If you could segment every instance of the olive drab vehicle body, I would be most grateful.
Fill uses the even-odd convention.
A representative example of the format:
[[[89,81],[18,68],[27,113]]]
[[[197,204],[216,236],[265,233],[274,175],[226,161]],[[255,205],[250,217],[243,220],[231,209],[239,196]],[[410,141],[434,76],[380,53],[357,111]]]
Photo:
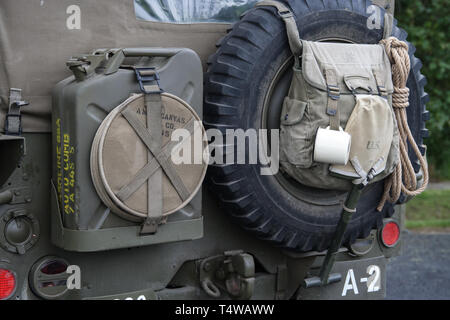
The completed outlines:
[[[306,166],[281,158],[280,172],[273,175],[260,175],[260,165],[216,164],[219,147],[211,154],[205,136],[231,129],[282,129],[281,135],[299,130],[286,114],[288,108],[304,108],[307,114],[318,100],[333,104],[330,93],[310,86],[307,103],[284,102],[285,97],[301,99],[289,90],[293,61],[285,29],[290,15],[268,4],[255,5],[257,1],[163,1],[157,5],[151,1],[5,0],[0,5],[0,272],[9,277],[0,299],[377,299],[385,297],[387,259],[400,253],[406,196],[377,210],[384,182],[366,178],[363,189],[333,177],[336,188],[306,184]],[[387,31],[404,42],[407,33],[397,27],[394,18],[394,1],[287,1],[282,1],[296,21],[300,40],[377,44]],[[423,77],[410,44],[411,74],[407,84],[410,90],[409,125],[421,152],[427,116]],[[391,69],[381,84],[370,74],[370,86],[387,88],[385,98],[375,94],[393,122]],[[178,147],[170,140],[177,128],[187,131],[189,137],[200,136],[200,146],[183,139]],[[183,148],[199,162],[177,165],[172,163],[174,151]],[[336,234],[344,201],[352,217],[338,242]],[[341,88],[341,103],[352,100],[354,91]],[[418,181],[424,172],[411,152],[411,157]],[[377,50],[383,66],[390,64],[383,50]],[[351,113],[341,107],[341,127]],[[380,180],[391,174],[396,163],[388,157],[391,168]],[[195,5],[196,10],[181,6],[183,2]],[[318,64],[330,62],[317,58]],[[367,85],[359,78],[359,87]],[[286,140],[279,145],[286,149]]]

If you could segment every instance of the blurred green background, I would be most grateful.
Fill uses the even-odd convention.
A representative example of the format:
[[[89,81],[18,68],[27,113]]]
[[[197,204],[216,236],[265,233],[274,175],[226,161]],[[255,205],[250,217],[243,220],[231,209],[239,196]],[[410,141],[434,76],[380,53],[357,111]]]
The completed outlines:
[[[417,49],[415,56],[421,59],[423,63],[422,73],[427,77],[428,83],[425,89],[430,96],[430,100],[426,105],[431,114],[431,118],[426,125],[430,132],[430,136],[424,141],[428,148],[427,155],[432,182],[445,181],[450,181],[450,95],[448,90],[450,69],[450,54],[448,36],[450,29],[450,2],[446,0],[396,0],[396,15],[399,26],[408,32],[408,39]],[[406,211],[406,228],[427,231],[450,231],[450,182],[438,184],[431,184],[429,189],[409,202]]]
[[[421,59],[423,63],[422,73],[427,77],[428,83],[425,89],[430,94],[430,100],[426,105],[431,114],[431,120],[426,123],[430,133],[430,137],[424,141],[428,148],[427,155],[432,176],[432,180],[450,180],[450,96],[448,88],[449,84],[450,66],[449,34],[450,30],[450,2],[446,0],[396,0],[396,16],[399,26],[408,32],[408,39],[417,49],[415,55]]]

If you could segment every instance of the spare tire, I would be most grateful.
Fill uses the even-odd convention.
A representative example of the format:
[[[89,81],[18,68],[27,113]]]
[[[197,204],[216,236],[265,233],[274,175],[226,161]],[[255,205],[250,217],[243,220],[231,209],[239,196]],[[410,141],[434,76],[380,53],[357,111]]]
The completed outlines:
[[[205,84],[204,124],[206,128],[215,128],[223,132],[227,129],[278,129],[282,102],[289,88],[293,58],[289,49],[284,22],[280,18],[274,7],[258,7],[249,10],[219,43],[217,52],[209,58]],[[329,245],[339,218],[346,193],[307,187],[293,180],[281,172],[274,176],[260,176],[260,165],[223,164],[210,166],[207,175],[208,186],[218,198],[222,206],[236,222],[249,231],[279,247],[300,252],[313,250],[324,251]],[[352,43],[377,43],[382,39],[383,29],[368,30],[367,25],[368,15],[366,9],[373,3],[364,0],[330,1],[314,1],[298,0],[289,2],[295,14],[302,39],[314,41],[336,41]],[[386,204],[382,212],[375,211],[384,188],[382,181],[368,186],[363,194],[346,232],[344,241],[349,244],[362,237],[367,237],[372,229],[380,226],[383,218],[391,216],[394,211],[394,204]],[[411,59],[411,72],[407,84],[410,90],[410,105],[407,111],[409,126],[420,149],[424,154],[423,138],[428,134],[424,122],[429,118],[425,106],[428,96],[424,91],[425,79],[420,72],[421,62],[413,56],[415,48],[409,43],[409,51]],[[398,28],[394,21],[393,36],[406,41],[407,32]],[[411,151],[410,156],[417,172],[421,169],[414,155]]]

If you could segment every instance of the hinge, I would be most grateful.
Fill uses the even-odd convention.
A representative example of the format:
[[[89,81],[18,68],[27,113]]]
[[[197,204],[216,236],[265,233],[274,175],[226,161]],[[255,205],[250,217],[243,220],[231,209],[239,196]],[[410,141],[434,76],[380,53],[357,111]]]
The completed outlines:
[[[253,256],[240,250],[235,251],[228,251],[221,255],[211,257],[200,260],[198,263],[200,283],[204,291],[210,296],[214,298],[219,298],[224,290],[232,299],[249,299],[253,296],[255,277],[255,265]]]

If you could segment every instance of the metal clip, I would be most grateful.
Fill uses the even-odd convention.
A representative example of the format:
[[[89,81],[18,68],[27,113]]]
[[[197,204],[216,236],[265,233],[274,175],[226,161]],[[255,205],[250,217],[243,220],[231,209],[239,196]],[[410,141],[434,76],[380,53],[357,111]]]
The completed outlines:
[[[134,68],[139,85],[142,92],[146,94],[159,93],[163,92],[160,85],[160,78],[159,74],[154,67],[149,67],[141,68],[135,67],[137,68]],[[145,82],[156,82],[157,85],[154,85],[150,86],[150,90],[146,88]],[[159,88],[157,90],[153,90],[153,88],[157,88],[155,87]]]

